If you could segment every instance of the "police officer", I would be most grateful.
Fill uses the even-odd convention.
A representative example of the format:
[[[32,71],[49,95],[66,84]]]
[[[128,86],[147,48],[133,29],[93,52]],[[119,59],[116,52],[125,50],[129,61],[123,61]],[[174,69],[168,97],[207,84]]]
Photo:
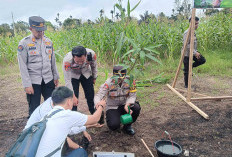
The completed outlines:
[[[66,88],[67,87],[72,90],[73,90],[76,97],[75,99],[76,101],[79,96],[79,84],[81,83],[82,87],[83,87],[90,113],[93,114],[95,110],[94,107],[94,100],[93,102],[94,96],[94,85],[96,81],[97,75],[97,64],[96,55],[94,51],[90,49],[86,48],[82,46],[78,46],[73,48],[71,52],[67,53],[63,60],[63,70]],[[73,106],[72,110],[77,110],[77,106]],[[77,104],[77,102],[74,103]]]
[[[18,51],[18,60],[20,72],[21,73],[22,83],[26,93],[29,106],[29,117],[35,109],[40,105],[41,95],[42,94],[45,100],[51,96],[52,92],[58,84],[59,75],[57,69],[56,64],[55,55],[53,51],[53,44],[50,39],[43,35],[45,30],[46,30],[45,21],[44,19],[38,16],[33,16],[29,18],[29,22],[31,34],[23,39],[19,42]]]
[[[185,88],[188,88],[188,80],[189,66],[189,62],[190,46],[190,39],[189,39],[186,50],[184,53],[185,53],[184,60],[183,59],[184,67],[184,78]],[[206,60],[197,50],[197,40],[195,32],[194,34],[194,43],[193,58],[194,62],[192,66],[193,68],[203,64],[207,61]],[[195,17],[195,31],[198,27],[199,21],[199,18],[197,17]],[[187,33],[188,31],[187,29],[184,33],[183,40],[183,45],[185,42],[187,37]],[[190,17],[189,22],[191,22],[191,18]]]
[[[106,106],[106,116],[107,126],[112,130],[116,130],[120,128],[120,116],[129,112],[128,107],[129,105],[131,110],[130,112],[132,116],[133,120],[133,122],[135,122],[140,113],[141,108],[139,104],[136,100],[136,94],[135,81],[131,78],[127,76],[126,75],[126,70],[123,66],[117,65],[113,67],[113,77],[107,79],[105,83],[101,86],[97,94],[94,98],[94,101],[96,105],[96,107],[98,107],[98,103],[106,96],[107,97]],[[131,127],[131,123],[123,126],[123,130],[128,134],[130,135],[134,135],[135,133],[134,129]]]

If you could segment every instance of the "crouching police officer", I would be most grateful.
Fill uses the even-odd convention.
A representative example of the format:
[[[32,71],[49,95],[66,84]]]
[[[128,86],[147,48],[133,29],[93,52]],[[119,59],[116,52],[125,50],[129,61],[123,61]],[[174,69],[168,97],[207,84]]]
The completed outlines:
[[[120,116],[124,114],[129,113],[128,108],[129,105],[130,109],[130,113],[132,117],[133,121],[132,123],[134,123],[138,117],[141,109],[139,104],[136,100],[136,95],[135,82],[134,80],[130,80],[130,77],[126,76],[126,70],[123,66],[117,65],[113,67],[113,77],[107,79],[105,83],[100,87],[99,91],[95,97],[94,96],[94,101],[97,109],[99,103],[105,96],[107,97],[106,106],[106,116],[107,126],[112,130],[116,130],[120,128]],[[123,126],[123,130],[128,134],[130,135],[134,135],[135,133],[134,129],[131,127],[131,123]],[[129,82],[131,81],[132,83]]]
[[[53,44],[51,40],[44,35],[44,31],[46,30],[45,21],[44,19],[38,16],[31,16],[29,20],[31,35],[26,37],[19,42],[18,51],[18,60],[22,81],[23,86],[27,95],[27,99],[29,106],[29,117],[36,108],[40,105],[41,95],[42,94],[45,100],[50,97],[52,93],[56,86],[58,86],[58,81],[59,77],[56,65],[55,55],[53,51]]]
[[[95,112],[94,105],[94,85],[96,81],[97,75],[97,66],[96,55],[94,51],[90,49],[82,47],[83,46],[78,46],[73,48],[71,52],[67,53],[63,60],[63,70],[65,82],[65,86],[74,91],[74,93],[76,97],[74,101],[76,100],[75,104],[77,105],[77,99],[79,96],[79,84],[81,83],[82,87],[83,87],[90,113],[92,114]],[[77,106],[73,106],[72,110],[77,110]]]

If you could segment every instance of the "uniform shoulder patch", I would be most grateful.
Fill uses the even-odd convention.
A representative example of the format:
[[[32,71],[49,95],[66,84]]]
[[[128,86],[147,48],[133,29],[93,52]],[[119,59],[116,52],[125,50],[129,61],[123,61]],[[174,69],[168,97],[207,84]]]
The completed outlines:
[[[109,87],[107,83],[105,83],[103,88],[105,89],[109,89]]]
[[[65,61],[64,66],[65,71],[68,71],[70,69],[71,65],[69,62],[66,62]]]
[[[94,61],[95,60],[97,59],[96,52],[93,57]]]
[[[18,51],[21,52],[23,51],[24,47],[21,45],[18,46]]]

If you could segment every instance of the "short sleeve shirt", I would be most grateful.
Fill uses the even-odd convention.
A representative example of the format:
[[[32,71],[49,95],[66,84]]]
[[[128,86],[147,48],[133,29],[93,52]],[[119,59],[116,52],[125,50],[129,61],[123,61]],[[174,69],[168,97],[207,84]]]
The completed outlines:
[[[80,127],[84,126],[87,121],[88,117],[88,116],[75,111],[67,110],[60,106],[56,106],[48,113],[50,114],[56,110],[58,109],[62,109],[64,111],[61,111],[57,113],[50,118],[49,119],[47,123],[46,128],[40,142],[37,152],[36,157],[40,157],[45,156],[52,152],[64,143],[65,140],[70,131],[73,127]],[[61,149],[55,153],[52,157],[61,157]]]
[[[26,125],[24,129],[27,129],[28,128],[33,124],[40,121],[43,117],[49,113],[49,111],[51,111],[53,107],[52,105],[52,101],[50,96],[48,99],[36,108],[28,120]]]

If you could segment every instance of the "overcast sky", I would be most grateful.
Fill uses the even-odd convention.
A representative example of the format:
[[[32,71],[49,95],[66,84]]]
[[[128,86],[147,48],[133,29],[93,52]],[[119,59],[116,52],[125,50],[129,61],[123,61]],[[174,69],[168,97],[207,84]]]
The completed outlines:
[[[71,15],[74,18],[82,19],[83,21],[87,21],[87,19],[95,20],[99,16],[99,12],[102,8],[105,12],[105,15],[110,18],[111,16],[110,11],[113,10],[113,7],[117,0],[0,0],[0,24],[5,23],[11,24],[12,20],[11,13],[13,13],[14,21],[23,21],[28,22],[28,17],[38,15],[42,17],[46,20],[50,21],[55,25],[55,19],[58,12],[60,15],[60,20],[62,21],[67,18]],[[163,12],[167,15],[170,16],[174,7],[174,0],[142,0],[139,6],[132,12],[132,16],[139,17],[139,15],[144,13],[146,10],[156,15],[161,12]],[[140,0],[130,0],[131,8]],[[123,7],[127,7],[127,0],[123,0]]]

